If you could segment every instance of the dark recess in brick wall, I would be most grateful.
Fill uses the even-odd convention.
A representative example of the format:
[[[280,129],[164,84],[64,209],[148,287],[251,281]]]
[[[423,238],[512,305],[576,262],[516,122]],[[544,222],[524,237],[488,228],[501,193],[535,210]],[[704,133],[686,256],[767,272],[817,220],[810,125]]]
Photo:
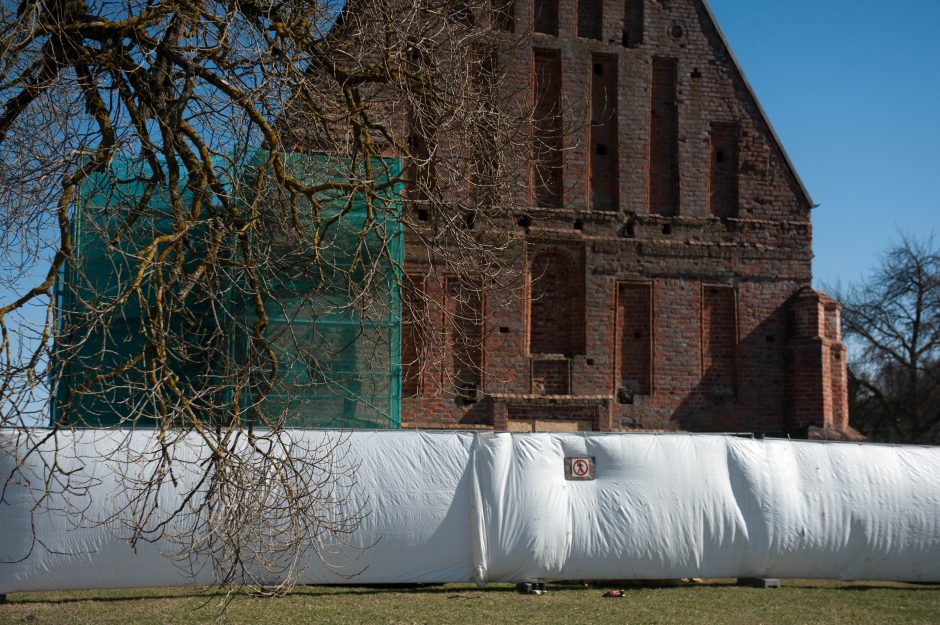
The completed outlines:
[[[483,303],[480,290],[472,288],[461,288],[455,280],[447,279],[448,312],[451,317],[451,325],[449,341],[451,357],[451,388],[457,398],[465,403],[478,401],[482,384],[481,373],[483,369]]]
[[[624,5],[624,13],[622,33],[622,46],[630,48],[637,47],[643,43],[644,21],[644,0],[625,0]]]
[[[710,127],[710,159],[709,208],[712,215],[723,217],[736,217],[738,212],[738,144],[739,130],[737,124],[719,123],[713,123]]]
[[[679,207],[678,116],[677,90],[678,60],[670,58],[654,58],[652,65],[650,108],[650,128],[649,191],[650,213],[663,215],[677,215]]]
[[[603,0],[578,0],[578,36],[582,38],[601,40],[603,37]]]
[[[635,395],[650,395],[652,388],[651,382],[652,342],[652,286],[647,284],[622,283],[618,285],[616,327],[618,335],[616,343],[619,372],[618,388]]]
[[[605,54],[592,54],[591,105],[592,109],[591,128],[591,145],[590,160],[592,209],[597,210],[616,210],[618,206],[618,190],[619,186],[618,171],[618,143],[617,60],[616,56]]]
[[[407,173],[407,188],[409,197],[420,221],[428,221],[429,213],[426,203],[428,199],[428,191],[435,185],[435,172],[431,157],[431,145],[426,132],[420,119],[412,113],[409,117],[409,126],[408,147],[414,157]]]
[[[580,250],[570,246],[553,245],[535,252],[531,262],[530,354],[556,354],[569,356],[584,353],[584,288],[583,255]]]
[[[533,52],[534,74],[534,93],[536,126],[535,147],[535,161],[533,174],[536,204],[541,207],[556,208],[561,207],[563,194],[561,101],[561,62],[559,50],[540,49],[536,48]]]
[[[515,4],[514,0],[495,0],[493,3],[493,10],[492,19],[494,27],[498,30],[509,32],[513,32],[515,28]]]
[[[535,32],[557,36],[559,24],[559,0],[534,0],[533,4],[534,16],[534,28]]]
[[[422,336],[417,324],[418,320],[424,319],[426,307],[425,290],[426,286],[424,276],[412,274],[405,274],[402,289],[402,344],[401,349],[402,369],[402,394],[406,397],[416,396],[420,393],[421,355],[423,351]]]
[[[732,396],[735,392],[737,331],[735,292],[734,287],[702,285],[702,369],[703,373],[702,388],[711,394],[721,396]]]

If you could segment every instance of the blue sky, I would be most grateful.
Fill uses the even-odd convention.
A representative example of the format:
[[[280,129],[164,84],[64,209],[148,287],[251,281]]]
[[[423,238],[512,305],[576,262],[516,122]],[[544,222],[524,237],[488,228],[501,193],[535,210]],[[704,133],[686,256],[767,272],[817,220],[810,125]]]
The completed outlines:
[[[934,232],[940,238],[940,34],[940,0],[708,0],[713,12],[813,199],[820,206],[814,210],[814,282],[817,287],[840,280],[844,283],[858,280],[877,263],[879,253],[900,238],[900,232],[921,236]]]

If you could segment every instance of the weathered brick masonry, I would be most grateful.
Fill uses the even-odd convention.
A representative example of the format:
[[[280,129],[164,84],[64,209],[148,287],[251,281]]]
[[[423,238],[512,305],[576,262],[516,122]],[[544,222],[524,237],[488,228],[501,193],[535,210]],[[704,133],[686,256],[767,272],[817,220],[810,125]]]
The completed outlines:
[[[446,284],[429,283],[416,263],[420,251],[410,250],[411,283],[435,298],[472,336],[482,332],[486,349],[476,351],[457,338],[445,345],[444,367],[405,367],[404,427],[625,430],[648,429],[838,435],[847,428],[845,349],[839,337],[839,304],[811,288],[811,202],[732,56],[708,8],[699,0],[518,0],[503,25],[529,34],[529,45],[499,61],[515,84],[529,84],[544,144],[568,149],[548,152],[529,171],[533,218],[528,227],[528,297],[498,310],[481,300],[453,302]],[[407,326],[403,348],[406,360],[421,352]],[[562,137],[562,128],[577,127],[572,136]],[[432,385],[421,376],[439,376]]]

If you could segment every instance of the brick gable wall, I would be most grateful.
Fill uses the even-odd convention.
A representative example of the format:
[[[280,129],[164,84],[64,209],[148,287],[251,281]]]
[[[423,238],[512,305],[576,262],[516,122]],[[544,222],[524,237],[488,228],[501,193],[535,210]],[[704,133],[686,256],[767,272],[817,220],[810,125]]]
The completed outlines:
[[[565,146],[563,160],[537,162],[529,173],[532,220],[528,225],[529,300],[487,306],[483,330],[485,369],[478,400],[471,403],[447,391],[448,383],[403,402],[403,424],[407,427],[511,427],[514,421],[576,423],[579,429],[741,431],[802,435],[812,426],[845,429],[845,357],[838,331],[838,304],[816,293],[816,307],[806,303],[812,263],[810,203],[705,7],[699,0],[538,0],[516,0],[511,22],[517,32],[530,32],[528,45],[497,59],[512,84],[529,84],[546,144]],[[793,315],[812,307],[819,326],[802,327]],[[421,259],[420,250],[410,249],[412,267]],[[562,138],[560,128],[574,129]],[[532,22],[537,8],[542,21]]]

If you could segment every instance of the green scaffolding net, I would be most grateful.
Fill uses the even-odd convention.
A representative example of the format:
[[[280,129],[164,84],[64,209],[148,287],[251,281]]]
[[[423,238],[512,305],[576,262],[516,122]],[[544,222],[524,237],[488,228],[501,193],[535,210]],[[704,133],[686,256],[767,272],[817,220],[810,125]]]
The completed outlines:
[[[72,219],[73,254],[57,280],[58,315],[52,422],[95,427],[122,425],[146,427],[156,418],[218,420],[231,423],[233,414],[260,427],[397,428],[400,424],[401,374],[401,305],[398,274],[404,257],[398,161],[377,159],[365,167],[342,159],[294,154],[282,159],[286,171],[316,192],[300,199],[274,184],[254,184],[269,155],[259,151],[246,166],[219,168],[243,219],[249,215],[255,224],[251,238],[235,240],[237,227],[220,232],[218,207],[207,206],[201,218],[189,220],[183,229],[165,190],[154,192],[149,167],[138,161],[114,162],[108,172],[91,176],[84,185]],[[169,298],[156,287],[170,271],[183,276]],[[186,241],[183,254],[165,254],[182,228]],[[173,385],[171,406],[154,391],[154,383]],[[190,207],[197,198],[181,183],[181,205]],[[193,276],[200,276],[206,284],[192,289]],[[229,245],[218,246],[219,237],[227,238]],[[220,248],[230,256],[216,260]],[[358,184],[346,184],[354,176]]]

